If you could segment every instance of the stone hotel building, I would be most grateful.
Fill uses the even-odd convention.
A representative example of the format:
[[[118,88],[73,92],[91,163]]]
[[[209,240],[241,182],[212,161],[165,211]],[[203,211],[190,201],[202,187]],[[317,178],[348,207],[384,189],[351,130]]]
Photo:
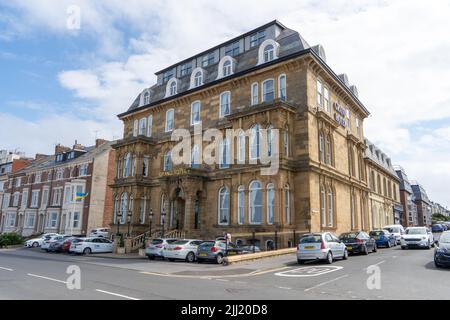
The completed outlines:
[[[297,32],[286,27],[276,20],[260,27],[157,72],[155,84],[141,92],[127,110],[118,116],[124,123],[124,137],[115,144],[117,169],[116,179],[112,185],[114,196],[114,219],[110,221],[112,227],[126,233],[129,227],[133,236],[137,236],[149,230],[149,212],[153,213],[152,230],[178,231],[191,238],[212,238],[230,232],[234,240],[249,241],[255,234],[256,242],[263,248],[274,242],[274,232],[277,231],[280,247],[294,244],[294,234],[322,231],[342,232],[359,229],[370,230],[369,189],[365,160],[364,120],[370,114],[358,97],[358,93],[345,74],[337,75],[327,63],[323,46],[312,46]],[[175,165],[172,150],[177,143],[171,140],[172,131],[181,128],[188,129],[193,138],[188,155],[195,162],[190,165]],[[193,130],[201,125],[202,129],[215,128],[221,131],[224,137],[217,146],[215,154],[219,160],[217,164],[198,163],[199,156],[204,153],[211,142],[202,141],[201,132]],[[270,149],[279,144],[279,171],[274,175],[263,175],[261,169],[269,166],[261,160],[263,152],[277,154]],[[226,129],[234,129],[238,134],[225,138]]]

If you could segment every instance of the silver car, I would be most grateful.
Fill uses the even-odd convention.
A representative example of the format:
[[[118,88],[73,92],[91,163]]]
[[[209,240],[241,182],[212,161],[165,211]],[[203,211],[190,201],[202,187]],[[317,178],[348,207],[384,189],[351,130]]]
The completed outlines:
[[[163,251],[163,256],[170,261],[179,260],[184,260],[191,263],[195,261],[197,249],[200,244],[205,241],[199,240],[184,240],[179,240],[170,244],[166,245]]]
[[[303,264],[306,261],[323,260],[330,264],[337,258],[348,259],[348,252],[345,244],[333,234],[328,232],[323,233],[317,233],[304,235],[300,239],[297,248],[297,260],[299,264]]]
[[[178,239],[173,238],[165,239],[156,238],[158,239],[152,239],[149,245],[145,248],[146,255],[150,260],[154,260],[156,257],[164,259],[163,253],[164,247],[178,240]]]

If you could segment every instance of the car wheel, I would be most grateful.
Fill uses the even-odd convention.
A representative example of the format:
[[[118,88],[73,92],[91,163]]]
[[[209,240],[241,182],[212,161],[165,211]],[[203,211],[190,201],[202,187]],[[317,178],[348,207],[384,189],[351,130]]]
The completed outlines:
[[[172,258],[168,258],[168,259],[170,262],[174,262],[176,260]]]
[[[347,250],[344,250],[343,260],[347,260],[349,255]]]
[[[223,258],[222,254],[218,254],[216,257],[216,260],[217,264],[222,264],[223,262]]]
[[[376,243],[374,243],[373,250],[373,251],[375,254],[378,250]]]
[[[332,264],[333,262],[333,256],[331,252],[332,251],[329,251],[326,258],[326,263],[328,264]]]
[[[92,250],[90,248],[86,248],[83,250],[83,254],[86,255],[88,255],[92,253]]]
[[[365,255],[369,255],[369,252],[367,246],[365,246],[364,249],[363,254]]]
[[[195,254],[193,252],[189,252],[186,258],[186,260],[187,262],[192,263],[195,261]]]
[[[406,250],[406,247],[405,246],[401,246],[402,251],[403,250]]]
[[[387,248],[391,248],[392,247],[391,242],[392,241],[388,241],[387,244]]]
[[[301,265],[305,264],[304,263],[304,260],[298,259],[297,258],[297,263]]]
[[[39,247],[39,243],[38,242],[34,242],[32,245],[33,248],[35,248]]]

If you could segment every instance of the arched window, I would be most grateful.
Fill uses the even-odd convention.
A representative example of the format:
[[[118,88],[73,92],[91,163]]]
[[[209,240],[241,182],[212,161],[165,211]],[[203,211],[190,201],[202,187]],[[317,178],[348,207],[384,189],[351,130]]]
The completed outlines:
[[[168,109],[166,113],[166,117],[165,132],[169,132],[173,131],[174,127],[174,109]]]
[[[325,143],[324,136],[322,132],[320,132],[319,135],[319,148],[320,162],[326,163],[325,162]]]
[[[270,80],[265,80],[262,85],[262,98],[263,102],[270,102],[274,100],[275,98],[274,84],[274,80],[272,79],[268,79]]]
[[[171,171],[172,169],[172,152],[173,151],[169,150],[165,153],[164,158],[164,171],[167,172]]]
[[[286,92],[286,74],[285,76],[284,74],[279,76],[278,86],[279,90],[279,98],[284,101],[286,101],[287,97]]]
[[[139,122],[139,135],[144,135],[146,134],[146,130],[147,120],[146,118],[142,118]]]
[[[123,176],[124,178],[128,178],[130,176],[131,172],[131,167],[132,155],[133,154],[129,153],[125,156],[124,161],[124,171]]]
[[[194,145],[192,149],[191,156],[191,167],[194,168],[199,168],[200,166],[200,154],[199,147],[198,145]]]
[[[326,162],[327,164],[332,165],[333,150],[332,149],[332,142],[330,134],[328,134],[326,140]]]
[[[136,137],[137,137],[139,128],[139,122],[136,118],[136,120],[134,120],[133,127],[133,136]]]
[[[238,191],[238,224],[244,224],[245,214],[245,191],[244,186],[239,186]]]
[[[274,224],[275,201],[275,194],[274,185],[271,183],[267,185],[267,224]]]
[[[232,74],[232,62],[229,60],[227,60],[223,65],[223,75],[224,77],[228,76]]]
[[[227,92],[223,92],[220,96],[220,118],[221,118],[230,114],[231,95],[231,94],[228,90]]]
[[[170,95],[172,96],[177,94],[177,83],[178,82],[174,81],[170,84]]]
[[[191,106],[191,125],[195,125],[199,123],[200,123],[200,117],[201,105],[200,101],[195,101]]]
[[[151,137],[152,135],[152,119],[153,119],[152,115],[149,115],[148,118],[147,123],[148,121],[147,126],[147,137]]]
[[[264,62],[269,62],[273,60],[274,58],[274,46],[270,44],[264,48]]]
[[[118,222],[118,217],[120,210],[120,205],[119,196],[116,195],[115,197],[114,204],[114,213],[113,224],[117,224]]]
[[[285,202],[284,206],[285,212],[285,220],[286,224],[290,224],[291,223],[290,202],[290,190],[289,185],[286,185],[284,189],[285,197]]]
[[[289,144],[290,144],[289,137],[289,129],[288,125],[285,125],[284,136],[284,153],[286,157],[289,157],[289,149],[290,151]]]
[[[127,215],[128,215],[128,197],[127,193],[123,193],[121,199],[121,213],[120,211],[121,217],[121,224],[125,224]]]
[[[150,94],[147,90],[144,94],[144,105],[146,105],[150,103]]]
[[[199,87],[199,86],[203,85],[203,73],[200,71],[199,71],[195,74],[194,79],[194,83],[195,87]]]
[[[240,130],[238,136],[238,161],[241,162],[245,162],[246,158],[246,138],[245,134],[243,130]]]
[[[145,223],[146,215],[146,205],[147,199],[146,201],[146,196],[145,196],[141,198],[140,205],[140,220],[139,218],[140,224],[144,224]]]
[[[273,126],[271,125],[270,124],[267,128],[267,153],[270,158],[272,156],[273,146]]]
[[[328,226],[330,227],[334,226],[334,197],[333,192],[331,188],[329,188],[328,193]]]
[[[253,105],[257,105],[259,102],[259,96],[258,83],[253,83],[251,87],[251,104]]]
[[[326,198],[326,194],[325,189],[322,185],[320,188],[320,195],[321,213],[322,223],[322,227],[326,227],[327,225],[327,217]]]
[[[219,190],[219,194],[218,198],[219,202],[218,205],[219,225],[228,225],[229,223],[230,211],[230,196],[228,187],[224,187]]]
[[[219,162],[220,168],[224,169],[225,168],[229,168],[230,166],[231,159],[230,154],[231,153],[230,142],[228,138],[224,138],[220,143],[220,158]]]
[[[255,124],[251,129],[250,140],[250,157],[253,161],[260,158],[260,126],[259,124]]]
[[[249,210],[250,224],[261,224],[262,222],[262,187],[260,182],[258,181],[254,181],[250,184],[249,189]]]

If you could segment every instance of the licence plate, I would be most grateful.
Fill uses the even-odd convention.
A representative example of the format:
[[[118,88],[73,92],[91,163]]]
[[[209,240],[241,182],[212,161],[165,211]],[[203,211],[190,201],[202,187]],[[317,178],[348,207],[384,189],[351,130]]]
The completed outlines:
[[[381,238],[379,236],[375,236],[374,238],[375,240],[379,240]]]
[[[207,255],[206,253],[200,253],[199,256],[204,257],[208,256]]]
[[[352,250],[354,248],[351,246],[347,246],[347,250]]]
[[[235,255],[237,253],[235,252],[228,252],[228,255]]]
[[[307,250],[313,250],[316,248],[313,246],[305,246],[304,249]]]

